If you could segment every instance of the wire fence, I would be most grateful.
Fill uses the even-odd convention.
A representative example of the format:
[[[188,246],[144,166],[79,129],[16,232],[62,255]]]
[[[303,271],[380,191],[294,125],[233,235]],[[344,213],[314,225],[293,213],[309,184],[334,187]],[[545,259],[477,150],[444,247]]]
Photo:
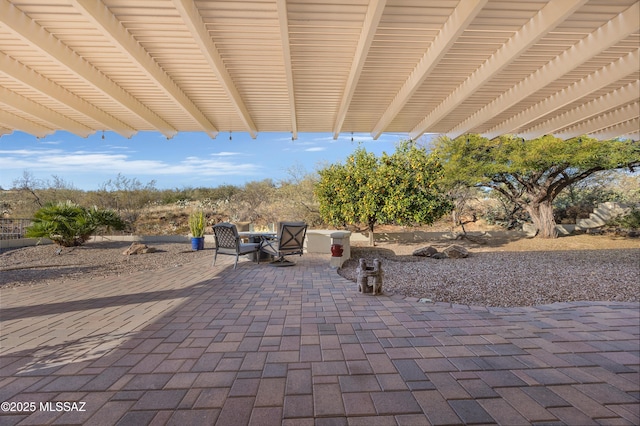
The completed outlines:
[[[16,219],[0,218],[0,240],[4,240],[19,239],[23,238],[27,227],[31,225],[31,219]]]

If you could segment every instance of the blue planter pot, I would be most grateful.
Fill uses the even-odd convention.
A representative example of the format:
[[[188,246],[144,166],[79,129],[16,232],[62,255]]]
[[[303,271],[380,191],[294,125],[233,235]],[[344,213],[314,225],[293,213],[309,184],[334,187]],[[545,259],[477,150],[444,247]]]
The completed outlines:
[[[204,237],[193,237],[191,238],[192,250],[196,251],[205,249],[204,248]]]

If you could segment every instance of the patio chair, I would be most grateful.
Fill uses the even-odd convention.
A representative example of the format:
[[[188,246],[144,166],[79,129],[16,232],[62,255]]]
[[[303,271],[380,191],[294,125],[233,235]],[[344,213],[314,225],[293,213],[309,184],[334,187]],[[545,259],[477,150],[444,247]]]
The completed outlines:
[[[233,255],[236,257],[234,265],[234,269],[236,269],[239,256],[252,253],[258,254],[260,246],[260,243],[243,243],[241,240],[235,225],[230,223],[220,223],[213,226],[214,237],[215,241],[215,253],[212,266],[215,266],[216,260],[218,254]],[[257,260],[259,264],[259,256],[256,256]]]
[[[281,222],[279,231],[276,237],[263,237],[261,243],[260,250],[277,258],[270,264],[274,266],[291,266],[296,264],[290,261],[285,260],[285,256],[296,255],[302,255],[305,236],[306,236],[307,224],[303,222]]]

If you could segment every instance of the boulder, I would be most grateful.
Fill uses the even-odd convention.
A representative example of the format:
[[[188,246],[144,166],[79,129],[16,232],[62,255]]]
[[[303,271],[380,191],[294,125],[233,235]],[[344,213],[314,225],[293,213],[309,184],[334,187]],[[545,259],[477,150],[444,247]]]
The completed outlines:
[[[438,251],[435,247],[431,246],[427,246],[427,247],[420,248],[413,251],[412,255],[414,256],[427,257],[431,257],[435,254],[439,252]]]
[[[152,253],[156,251],[156,249],[152,247],[148,247],[146,244],[136,243],[132,243],[130,247],[122,253],[124,254],[122,255],[134,255],[139,254]]]
[[[459,245],[453,245],[449,246],[443,250],[443,253],[449,258],[464,258],[468,257],[469,253],[467,249],[466,248]]]
[[[528,238],[532,238],[536,236],[538,234],[538,230],[536,226],[534,224],[530,223],[523,223],[522,225],[522,229],[526,234]]]

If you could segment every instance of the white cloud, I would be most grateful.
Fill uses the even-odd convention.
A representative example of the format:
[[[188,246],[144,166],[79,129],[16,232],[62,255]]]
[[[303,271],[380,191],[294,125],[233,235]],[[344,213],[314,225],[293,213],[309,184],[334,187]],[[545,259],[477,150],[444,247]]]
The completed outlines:
[[[232,156],[240,156],[244,155],[243,153],[239,152],[226,152],[222,151],[224,152],[212,153],[209,155],[214,156],[223,157]]]
[[[280,137],[276,138],[272,138],[271,140],[274,142],[294,142],[298,139],[292,141],[291,137]]]
[[[318,152],[325,151],[326,149],[326,147],[313,147],[305,149],[305,152]]]
[[[12,150],[0,150],[0,155],[8,155],[27,156],[43,154],[54,153],[60,153],[64,151],[60,150],[39,150],[19,149]]]
[[[314,139],[314,140],[309,141],[300,139],[292,143],[291,146],[297,147],[313,145],[317,144],[317,140]]]
[[[7,171],[19,171],[26,170],[53,173],[71,172],[76,173],[92,173],[146,175],[158,176],[167,175],[187,175],[196,173],[204,176],[249,175],[256,174],[262,167],[256,164],[248,163],[238,163],[211,158],[187,157],[172,164],[158,160],[134,159],[125,154],[119,154],[105,152],[91,153],[84,151],[64,152],[60,150],[10,150],[0,151],[0,169]],[[234,154],[225,152],[223,156],[229,156]]]
[[[122,150],[127,151],[132,153],[137,151],[132,150],[130,146],[112,145],[106,145],[106,148],[116,150]]]
[[[314,137],[313,136],[312,141],[317,142],[327,142],[334,143],[337,141],[331,136],[324,136],[322,137]],[[340,137],[340,135],[338,139],[342,138]]]

